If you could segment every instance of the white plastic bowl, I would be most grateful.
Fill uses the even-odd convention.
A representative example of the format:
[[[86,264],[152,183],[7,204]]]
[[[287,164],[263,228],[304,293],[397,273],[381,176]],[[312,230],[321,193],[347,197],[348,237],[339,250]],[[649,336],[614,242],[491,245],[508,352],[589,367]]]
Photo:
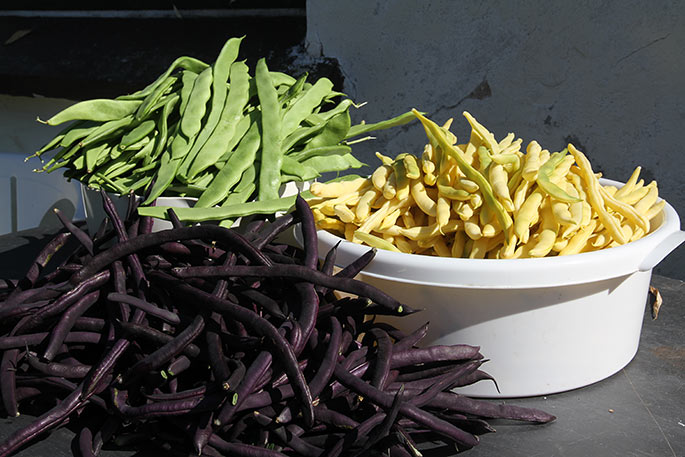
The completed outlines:
[[[458,390],[473,397],[508,398],[551,394],[585,386],[609,377],[629,363],[637,351],[652,268],[685,240],[676,211],[667,203],[662,212],[652,220],[652,231],[642,239],[617,247],[569,256],[528,259],[466,259],[433,257],[380,250],[361,275],[361,279],[385,291],[410,306],[424,310],[406,317],[387,319],[400,329],[411,331],[428,321],[429,331],[422,344],[470,344],[480,346],[481,352],[488,361],[482,368],[497,380],[499,393],[492,382],[481,382]],[[328,232],[320,230],[318,236],[321,257],[339,242],[336,264],[345,266],[367,251],[369,247],[346,241]],[[621,183],[604,179],[601,183],[621,187]]]

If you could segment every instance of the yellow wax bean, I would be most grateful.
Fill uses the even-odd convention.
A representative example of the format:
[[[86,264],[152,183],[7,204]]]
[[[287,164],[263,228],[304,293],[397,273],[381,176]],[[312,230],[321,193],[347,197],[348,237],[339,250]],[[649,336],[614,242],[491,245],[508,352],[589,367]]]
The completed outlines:
[[[493,218],[493,214],[487,206],[483,206],[478,214],[479,218],[479,222],[481,226],[482,227],[487,224],[491,222]]]
[[[357,232],[359,233],[355,233],[355,239],[363,243],[375,248],[387,250],[395,252],[401,252],[398,248],[388,241],[380,237],[367,233],[361,233]]]
[[[427,222],[429,218],[430,217],[419,208],[415,206],[412,210],[412,212],[415,222],[416,225],[420,226],[427,225]]]
[[[515,138],[515,134],[511,132],[510,132],[499,142],[499,146],[500,150],[503,150],[507,148],[511,145]]]
[[[564,249],[569,243],[570,239],[566,238],[562,238],[564,239],[557,239],[552,249],[553,252],[557,252],[557,253]]]
[[[414,200],[420,209],[425,213],[430,216],[435,217],[437,211],[436,206],[436,202],[429,197],[426,189],[423,184],[420,180],[413,180],[411,186],[411,194]]]
[[[436,174],[430,173],[425,173],[423,176],[423,181],[425,185],[430,186],[434,186],[436,183],[438,178]]]
[[[353,242],[354,234],[358,227],[354,224],[345,224],[344,235],[345,239],[348,241]]]
[[[649,185],[647,186],[636,186],[635,190],[626,195],[621,197],[620,200],[625,203],[629,205],[634,205],[643,198],[649,193],[650,189]]]
[[[328,215],[334,215],[334,206],[340,204],[345,204],[351,206],[355,206],[361,197],[358,190],[341,196],[310,205],[311,208],[319,210]]]
[[[483,259],[488,251],[489,239],[485,238],[481,238],[474,241],[468,258],[473,259]]]
[[[411,253],[413,252],[411,243],[408,242],[403,236],[399,235],[394,237],[394,243],[395,245],[401,252],[406,253]]]
[[[396,183],[396,177],[395,173],[391,172],[388,176],[384,186],[383,185],[382,192],[383,196],[388,200],[390,200],[394,198],[397,192]]]
[[[407,178],[412,179],[416,179],[420,178],[420,171],[416,157],[412,155],[408,154],[403,159],[406,171]]]
[[[352,223],[355,219],[355,213],[347,206],[342,204],[338,204],[333,207],[335,215],[344,223]]]
[[[565,247],[559,251],[559,255],[566,255],[575,254],[581,252],[587,243],[589,238],[595,230],[597,224],[596,220],[593,219],[587,226],[583,227],[570,239]]]
[[[487,238],[492,238],[501,233],[501,229],[493,224],[489,223],[487,224],[486,224],[481,227],[481,231],[482,237]]]
[[[489,167],[489,178],[495,195],[507,211],[512,212],[515,210],[514,205],[509,194],[508,181],[507,173],[502,165],[498,164],[494,164]]]
[[[478,191],[480,189],[479,188],[478,184],[471,180],[465,178],[461,178],[457,183],[456,187],[463,189],[472,194]]]
[[[593,209],[597,214],[600,222],[606,227],[613,238],[620,244],[625,244],[627,241],[621,232],[619,224],[616,220],[604,207],[604,200],[599,189],[600,185],[598,180],[593,172],[590,164],[587,158],[570,143],[567,148],[576,160],[581,172],[581,176],[587,187],[586,191],[588,200]],[[580,232],[584,232],[584,227]]]
[[[464,221],[470,219],[474,215],[474,211],[468,203],[464,202],[458,202],[453,208],[455,213],[460,217],[460,219]]]
[[[514,236],[513,242],[508,244],[504,244],[499,251],[499,258],[505,259],[509,259],[514,258],[517,242],[516,236]]]
[[[383,165],[377,168],[372,174],[371,179],[374,187],[380,191],[382,191],[391,172],[392,168],[388,165]]]
[[[391,210],[390,208],[392,203],[389,199],[375,212],[368,217],[357,230],[357,232],[362,232],[369,233],[374,230],[380,225],[382,221],[387,215]]]
[[[522,173],[523,178],[527,181],[532,182],[536,180],[538,171],[542,163],[540,155],[542,150],[537,141],[531,141],[527,147],[527,152],[524,158],[524,163]]]
[[[580,226],[584,226],[588,225],[593,217],[593,213],[591,205],[588,202],[584,201],[582,203],[583,205],[581,222]]]
[[[630,241],[634,241],[641,238],[645,236],[646,234],[640,227],[636,227],[630,239]]]
[[[529,195],[519,209],[514,218],[514,233],[521,242],[521,243],[526,244],[529,238],[529,231],[537,214],[544,197],[542,191],[536,190]]]
[[[462,258],[464,251],[464,246],[467,238],[465,233],[462,231],[456,231],[450,249],[451,253],[451,257],[456,258]]]
[[[441,228],[449,223],[451,207],[450,201],[446,198],[442,196],[438,196],[436,207],[436,217],[438,226]]]
[[[647,194],[634,205],[634,209],[641,214],[645,214],[651,206],[652,207],[656,202],[658,197],[658,190],[656,182],[652,181],[648,186],[649,190]]]
[[[397,208],[391,212],[384,218],[382,222],[376,230],[382,232],[395,225],[397,220],[401,214],[401,209]]]
[[[576,159],[572,156],[568,155],[561,160],[560,164],[556,166],[550,174],[550,180],[558,184],[569,172],[571,167],[574,163]]]
[[[510,195],[513,195],[523,181],[524,181],[521,174],[523,170],[520,168],[510,174],[510,176],[507,185]],[[513,201],[513,196],[512,199]]]
[[[515,154],[519,158],[516,162],[520,168],[521,162],[521,158],[522,154],[520,151],[523,140],[519,138],[514,141],[508,146],[505,148],[501,148],[500,156],[503,155]]]
[[[634,190],[639,177],[641,171],[641,167],[637,166],[626,183],[618,190],[614,196],[615,198],[620,199],[629,194]]]
[[[463,114],[471,126],[473,131],[492,152],[494,154],[498,154],[500,151],[500,147],[493,134],[490,132],[483,126],[468,112],[464,111]]]
[[[462,201],[466,201],[470,199],[472,194],[467,191],[463,189],[455,189],[454,187],[447,185],[443,185],[438,183],[437,185],[440,196],[453,200]]]
[[[317,220],[315,218],[317,227],[324,230],[330,230],[340,233],[338,234],[343,234],[345,231],[345,224],[338,219],[328,217],[324,217]]]
[[[482,236],[480,225],[478,223],[478,218],[475,214],[473,217],[468,220],[464,221],[464,230],[468,237],[474,240],[480,239]]]
[[[514,195],[512,200],[514,205],[514,212],[518,212],[528,195],[529,190],[532,182],[524,179],[520,183],[516,190],[515,189]]]
[[[394,174],[396,181],[396,193],[395,197],[399,200],[405,199],[409,196],[410,192],[410,179],[407,177],[405,164],[403,160],[396,160],[393,164],[393,168]]]
[[[661,200],[656,203],[650,208],[649,209],[646,214],[647,218],[651,220],[653,218],[659,214],[663,209],[666,203],[665,200]]]
[[[451,251],[442,237],[438,237],[435,241],[433,248],[436,254],[441,257],[451,257]]]
[[[431,224],[431,225],[408,227],[398,227],[399,234],[413,241],[430,239],[436,236],[439,232],[439,228],[437,224]]]
[[[468,204],[475,210],[481,207],[483,202],[482,196],[478,193],[473,193]]]
[[[615,195],[618,189],[614,186],[602,186],[602,187],[607,194],[615,197]]]
[[[363,220],[367,218],[370,213],[372,203],[380,196],[380,192],[377,189],[373,188],[366,191],[361,197],[355,209],[355,215],[358,220]]]
[[[421,161],[422,170],[426,173],[434,173],[436,166],[435,162],[433,160],[433,148],[431,144],[427,144],[424,149],[422,156]]]
[[[342,196],[352,192],[358,191],[368,185],[368,180],[364,178],[359,178],[352,180],[327,183],[322,183],[316,182],[312,183],[309,189],[311,193],[317,197],[328,198],[333,198]]]
[[[554,201],[551,206],[552,206],[552,212],[557,223],[561,225],[574,225],[574,220],[572,215],[570,211],[570,205],[567,203],[558,201]],[[581,203],[580,201],[575,203]]]
[[[386,165],[390,165],[393,163],[393,159],[391,157],[387,156],[384,155],[379,152],[376,152],[375,154],[380,161],[381,159],[382,164]]]
[[[432,249],[435,244],[437,240],[441,238],[440,236],[433,236],[435,237],[424,239],[417,239],[416,242],[419,247],[423,249]]]
[[[595,233],[590,237],[588,241],[590,245],[594,248],[599,249],[603,248],[608,245],[611,241],[610,237],[605,230],[598,233]]]
[[[649,232],[649,228],[650,224],[648,219],[638,209],[616,199],[607,193],[602,186],[599,186],[600,193],[604,199],[605,205],[620,214],[629,221],[642,229],[645,233]],[[630,237],[625,238],[629,239]]]

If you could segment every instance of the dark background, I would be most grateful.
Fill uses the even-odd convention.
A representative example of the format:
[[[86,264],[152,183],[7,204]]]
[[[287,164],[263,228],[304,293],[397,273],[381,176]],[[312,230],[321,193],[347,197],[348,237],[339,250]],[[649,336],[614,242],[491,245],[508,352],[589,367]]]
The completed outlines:
[[[303,47],[306,30],[305,0],[236,0],[232,1],[118,1],[114,10],[110,5],[98,6],[86,1],[57,2],[40,1],[18,2],[14,7],[0,6],[0,93],[9,95],[42,96],[80,100],[101,97],[112,97],[137,90],[153,80],[178,56],[189,55],[211,64],[228,38],[246,36],[242,43],[240,56],[252,69],[259,57],[265,57],[271,70],[284,71],[296,77],[307,71],[312,79],[325,76],[333,80],[338,88],[342,88],[342,77],[335,60],[308,56]]]

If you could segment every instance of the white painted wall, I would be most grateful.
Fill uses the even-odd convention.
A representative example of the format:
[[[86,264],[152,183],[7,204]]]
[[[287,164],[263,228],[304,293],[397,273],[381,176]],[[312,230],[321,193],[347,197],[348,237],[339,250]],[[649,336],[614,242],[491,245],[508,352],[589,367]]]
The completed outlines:
[[[495,1],[315,0],[307,1],[307,47],[310,53],[338,59],[346,79],[344,91],[356,101],[369,103],[355,114],[358,120],[378,121],[417,107],[439,122],[454,116],[453,132],[465,139],[468,125],[460,114],[466,109],[500,138],[512,131],[526,142],[535,139],[551,151],[563,148],[569,140],[588,155],[594,167],[608,178],[625,181],[637,164],[642,166],[645,180],[657,179],[661,195],[685,216],[685,155],[682,150],[685,115],[685,3],[674,0],[645,1]],[[416,125],[379,135],[375,143],[360,144],[354,152],[374,167],[378,164],[372,153],[378,149],[392,155],[405,151],[421,151],[426,138],[421,128]],[[662,263],[657,272],[685,280],[685,248],[680,248]],[[473,90],[486,83],[491,96],[472,98]]]

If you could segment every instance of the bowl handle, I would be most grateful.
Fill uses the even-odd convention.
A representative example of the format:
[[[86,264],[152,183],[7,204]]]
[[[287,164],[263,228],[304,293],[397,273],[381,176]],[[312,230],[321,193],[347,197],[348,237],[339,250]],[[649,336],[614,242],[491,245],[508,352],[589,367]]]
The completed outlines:
[[[638,267],[639,271],[648,271],[652,269],[662,260],[682,243],[685,241],[685,231],[679,231],[672,233],[663,240],[644,258]]]

